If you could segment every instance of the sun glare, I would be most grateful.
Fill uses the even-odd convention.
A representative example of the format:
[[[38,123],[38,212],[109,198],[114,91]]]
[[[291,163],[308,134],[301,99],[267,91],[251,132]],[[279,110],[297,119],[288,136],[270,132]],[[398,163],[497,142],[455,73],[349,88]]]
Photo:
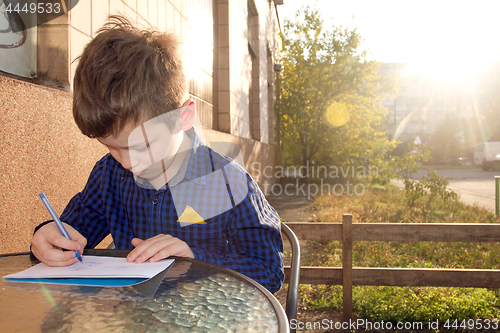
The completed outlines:
[[[442,55],[434,58],[422,58],[410,63],[405,69],[402,75],[405,76],[409,76],[417,74],[423,74],[442,82],[450,81],[454,82],[455,81],[470,80],[484,72],[488,67],[490,62],[478,60],[471,58],[456,56],[456,54],[450,54],[446,56]]]
[[[355,28],[364,40],[360,48],[368,51],[368,59],[389,63],[415,63],[416,68],[425,69],[433,72],[440,78],[452,78],[468,76],[482,70],[485,63],[500,59],[500,45],[497,41],[497,33],[500,29],[500,21],[497,16],[500,11],[500,1],[496,0],[467,1],[447,0],[422,0],[418,2],[391,0],[376,1],[370,0],[345,1],[337,0],[324,0],[308,1],[288,0],[283,6],[279,6],[278,11],[288,17],[293,18],[294,13],[304,5],[308,5],[321,9],[326,28],[343,26],[351,29]]]
[[[334,103],[328,107],[325,113],[326,123],[333,127],[339,127],[345,125],[349,120],[349,110],[347,106],[343,103]]]

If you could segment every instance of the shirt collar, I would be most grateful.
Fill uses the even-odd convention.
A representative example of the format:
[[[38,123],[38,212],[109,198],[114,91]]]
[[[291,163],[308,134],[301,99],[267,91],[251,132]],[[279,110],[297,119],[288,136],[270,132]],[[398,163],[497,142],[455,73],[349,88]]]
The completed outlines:
[[[192,139],[191,150],[185,157],[177,173],[168,183],[169,187],[173,187],[179,184],[185,179],[192,182],[203,185],[205,184],[201,177],[209,173],[209,166],[211,166],[211,162],[209,154],[206,149],[199,149],[205,145],[203,144],[193,127],[185,132]]]

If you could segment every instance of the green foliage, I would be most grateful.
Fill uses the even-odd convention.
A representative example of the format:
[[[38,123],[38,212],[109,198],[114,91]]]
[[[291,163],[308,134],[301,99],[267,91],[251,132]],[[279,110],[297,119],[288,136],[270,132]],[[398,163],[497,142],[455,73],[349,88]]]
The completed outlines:
[[[427,162],[430,158],[430,149],[425,145],[416,145],[410,142],[408,144],[406,152],[399,154],[389,154],[390,158],[379,162],[378,167],[378,174],[370,179],[374,183],[385,184],[391,179],[402,179],[406,180],[413,174],[414,174],[420,170],[420,164],[423,162]]]
[[[419,201],[426,203],[419,206],[422,213],[422,220],[427,222],[429,214],[433,214],[435,211],[432,206],[433,201],[438,200],[445,204],[449,201],[457,201],[458,197],[455,192],[447,189],[449,182],[445,177],[441,177],[437,172],[431,170],[431,172],[422,177],[422,181],[415,181],[407,179],[404,180],[405,188],[405,198],[406,204],[409,209],[414,209]]]
[[[432,172],[423,179],[422,183],[408,182],[414,188],[402,190],[389,185],[384,186],[378,185],[368,188],[362,196],[344,196],[325,195],[316,198],[314,202],[315,213],[313,221],[318,222],[326,221],[330,222],[341,221],[343,213],[352,213],[354,223],[373,222],[456,222],[498,223],[499,219],[494,214],[476,206],[467,206],[457,200],[455,194],[447,189],[447,180]],[[442,323],[447,319],[500,318],[500,291],[476,288],[354,287],[353,292],[354,315],[374,321],[387,321],[426,322],[437,319]],[[353,267],[435,268],[480,269],[500,269],[500,243],[381,242],[355,241],[353,245]],[[342,310],[342,288],[338,286],[301,286],[302,300],[303,306],[312,310]],[[302,266],[318,266],[337,267],[342,266],[342,244],[339,240],[330,242],[309,242],[308,249],[309,254],[302,262]],[[421,190],[409,207],[411,196],[416,187]],[[427,215],[423,217],[422,211],[426,211]]]
[[[485,88],[482,93],[482,95],[479,99],[479,110],[475,111],[479,113],[479,117],[470,123],[468,128],[470,128],[471,135],[476,139],[475,143],[486,142],[500,141],[500,96],[498,93],[500,90],[500,80],[491,80],[489,76],[485,76],[483,80],[487,81],[483,83]],[[496,65],[491,74],[492,75],[498,75],[500,67]]]
[[[428,202],[424,206],[427,211],[431,209],[432,200],[439,199],[445,202],[452,200],[457,200],[458,198],[457,194],[453,191],[447,189],[449,182],[445,177],[441,177],[437,172],[431,170],[431,172],[422,177],[422,181],[415,181],[407,179],[404,180],[405,187],[406,201],[408,207],[411,208],[415,207],[416,202],[426,197]]]
[[[479,318],[499,318],[500,302],[496,291],[476,288],[437,288],[433,287],[421,288],[397,287],[353,287],[353,309],[358,317],[365,318],[375,322],[387,321],[394,322],[426,322],[438,320],[443,324],[447,320],[464,320]],[[318,286],[317,288],[303,287],[301,291],[305,305],[312,310],[324,310],[329,309],[342,310],[342,286]]]
[[[500,222],[494,214],[475,206],[468,206],[455,199],[457,195],[443,186],[446,179],[437,178],[431,174],[425,175],[427,187],[413,183],[417,187],[422,187],[422,193],[417,194],[413,191],[399,189],[393,186],[376,184],[366,185],[366,189],[363,195],[345,195],[339,196],[331,194],[317,197],[313,203],[315,214],[314,221],[321,222],[328,222],[341,221],[344,213],[352,214],[355,222],[400,222],[404,223],[445,222],[466,222],[489,223]],[[411,195],[415,196],[412,203]]]
[[[499,269],[498,255],[500,254],[500,246],[495,243],[463,243],[459,242],[453,243],[429,242],[378,242],[358,241],[353,243],[353,267],[381,267],[404,268],[432,268],[485,269]],[[342,245],[340,241],[323,243],[315,242],[309,243],[310,250],[315,252],[302,265],[337,267],[342,265]]]
[[[381,104],[384,97],[393,90],[394,82],[388,78],[383,78],[378,75],[379,63],[365,60],[365,53],[358,51],[361,38],[355,29],[351,30],[338,27],[331,30],[325,30],[318,10],[307,7],[297,12],[297,19],[293,21],[285,20],[283,27],[283,45],[282,60],[283,68],[277,80],[277,97],[275,106],[276,116],[276,131],[277,155],[281,154],[281,160],[277,163],[304,167],[308,161],[311,165],[357,166],[369,164],[378,165],[395,144],[389,142],[381,129],[381,121],[385,111]]]
[[[422,177],[421,183],[423,184],[424,188],[428,189],[429,193],[429,200],[427,206],[429,207],[432,200],[436,198],[439,198],[446,202],[449,200],[456,200],[458,195],[454,192],[447,189],[449,182],[445,177],[441,177],[439,174],[434,171],[432,171],[426,175]]]
[[[430,140],[429,145],[432,149],[432,160],[438,164],[459,164],[459,157],[467,157],[467,149],[475,145],[468,140],[466,140],[466,132],[469,126],[470,121],[458,118],[448,113],[444,118],[437,123],[436,129]]]
[[[412,181],[408,179],[404,180],[406,195],[406,203],[409,208],[413,208],[418,200],[425,196],[426,192],[424,188],[424,184],[418,181]]]

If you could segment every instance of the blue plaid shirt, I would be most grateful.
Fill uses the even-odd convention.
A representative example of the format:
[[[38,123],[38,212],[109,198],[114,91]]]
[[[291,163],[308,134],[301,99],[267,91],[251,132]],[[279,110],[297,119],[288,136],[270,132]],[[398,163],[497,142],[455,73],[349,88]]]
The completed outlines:
[[[177,175],[158,191],[145,180],[135,178],[129,170],[124,169],[109,153],[96,163],[83,190],[72,198],[61,216],[61,220],[71,225],[88,240],[87,248],[93,248],[111,233],[117,249],[134,249],[130,241],[134,238],[147,239],[159,234],[169,234],[186,242],[190,247],[196,259],[220,265],[237,271],[255,280],[272,292],[278,291],[284,278],[283,265],[283,251],[279,216],[266,200],[258,186],[246,171],[237,164],[212,150],[203,144],[193,129],[187,133],[193,138],[192,150],[186,156]],[[191,207],[204,219],[205,224],[183,224],[177,221],[187,205]]]

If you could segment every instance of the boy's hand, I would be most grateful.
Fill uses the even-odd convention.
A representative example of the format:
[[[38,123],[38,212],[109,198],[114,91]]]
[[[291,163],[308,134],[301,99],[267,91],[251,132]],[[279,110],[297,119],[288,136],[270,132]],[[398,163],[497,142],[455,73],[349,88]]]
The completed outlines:
[[[127,257],[127,261],[130,262],[142,263],[149,259],[150,262],[156,262],[170,256],[178,256],[180,257],[195,258],[189,246],[183,241],[170,235],[159,234],[159,235],[148,239],[144,241],[138,238],[134,238],[131,242],[135,249],[130,252]]]
[[[65,223],[63,223],[72,240],[68,239],[62,235],[54,222],[52,222],[42,227],[33,235],[31,243],[31,251],[40,261],[50,266],[67,266],[73,264],[78,260],[74,251],[78,251],[82,254],[87,241],[81,234],[72,227]],[[62,249],[69,250],[64,252]]]

